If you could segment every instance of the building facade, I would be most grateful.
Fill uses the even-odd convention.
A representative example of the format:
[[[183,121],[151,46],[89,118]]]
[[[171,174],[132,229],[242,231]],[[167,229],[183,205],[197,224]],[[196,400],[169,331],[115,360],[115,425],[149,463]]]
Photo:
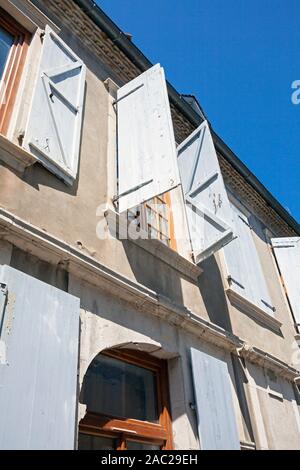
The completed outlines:
[[[0,0],[0,72],[1,76],[0,139],[0,434],[1,449],[300,449],[300,370],[299,329],[300,227],[214,132],[194,97],[180,95],[166,80],[161,65],[152,65],[123,32],[91,0]]]

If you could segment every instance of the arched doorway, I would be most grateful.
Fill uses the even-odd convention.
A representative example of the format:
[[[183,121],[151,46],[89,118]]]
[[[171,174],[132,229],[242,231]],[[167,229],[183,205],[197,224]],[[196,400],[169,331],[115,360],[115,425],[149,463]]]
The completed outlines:
[[[127,349],[110,349],[104,351],[96,356],[91,363],[85,375],[81,391],[80,402],[87,406],[86,416],[80,421],[78,445],[78,449],[111,450],[133,450],[144,449],[149,450],[172,449],[172,437],[167,376],[167,362],[143,352]]]

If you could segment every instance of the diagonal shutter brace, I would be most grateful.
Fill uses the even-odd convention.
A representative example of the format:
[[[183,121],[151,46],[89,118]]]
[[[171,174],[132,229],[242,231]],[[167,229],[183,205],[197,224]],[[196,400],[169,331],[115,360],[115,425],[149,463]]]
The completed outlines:
[[[120,198],[129,194],[140,189],[145,186],[153,182],[153,179],[151,179],[149,180],[144,182],[140,184],[135,186],[135,187],[129,189],[118,195],[113,197],[113,202],[115,202],[119,200]]]
[[[112,103],[114,107],[118,102],[119,102],[127,97],[145,85],[143,83],[141,84],[123,96],[116,100]]]

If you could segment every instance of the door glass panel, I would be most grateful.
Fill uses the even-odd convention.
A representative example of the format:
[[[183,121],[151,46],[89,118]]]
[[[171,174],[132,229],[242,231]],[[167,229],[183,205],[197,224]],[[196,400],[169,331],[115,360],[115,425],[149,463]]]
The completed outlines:
[[[92,362],[86,374],[84,384],[82,389],[80,401],[87,405],[88,411],[119,417],[129,418],[154,422],[158,422],[158,414],[156,384],[156,375],[151,371],[135,365],[129,364],[117,359],[104,356],[99,354]]]
[[[10,34],[0,27],[0,80],[1,80],[5,67],[6,62],[9,54],[10,49],[14,42],[14,37]]]
[[[90,434],[79,433],[78,440],[78,449],[81,450],[115,450],[117,446],[117,439],[110,438],[98,436],[88,435]]]
[[[155,444],[146,444],[141,442],[131,441],[126,441],[126,446],[127,450],[160,450],[160,446]]]

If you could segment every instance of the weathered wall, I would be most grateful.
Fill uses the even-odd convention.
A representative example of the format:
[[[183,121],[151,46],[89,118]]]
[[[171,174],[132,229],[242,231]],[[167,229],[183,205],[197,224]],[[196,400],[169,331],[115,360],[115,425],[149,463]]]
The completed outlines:
[[[157,257],[128,241],[119,241],[115,239],[99,240],[96,234],[96,226],[100,219],[96,212],[100,204],[111,204],[111,199],[114,194],[115,122],[111,96],[104,81],[109,77],[118,82],[117,78],[71,33],[62,25],[61,36],[87,65],[85,105],[78,177],[73,187],[69,188],[55,176],[37,164],[30,168],[21,176],[4,165],[0,166],[0,206],[36,226],[94,257],[117,272],[169,298],[175,303],[184,305],[200,316],[238,335],[249,344],[264,350],[292,365],[295,350],[294,329],[272,256],[263,237],[255,234],[255,241],[266,277],[272,300],[276,308],[276,316],[283,324],[280,332],[275,332],[266,325],[260,323],[231,304],[224,291],[226,283],[221,253],[202,263],[203,272],[196,283]],[[153,316],[150,311],[146,314],[108,295],[69,275],[64,266],[48,264],[1,241],[0,246],[0,263],[7,263],[18,269],[79,296],[81,300],[82,335],[81,339],[80,372],[81,381],[92,358],[105,348],[129,343],[139,343],[143,349],[152,351],[158,349],[160,354],[169,359],[169,370],[174,439],[177,448],[198,448],[195,416],[189,405],[193,400],[188,348],[211,348],[201,341]],[[258,393],[263,420],[270,431],[266,432],[266,439],[269,447],[300,446],[294,412],[295,406],[291,398],[291,385],[281,385],[285,391],[284,399],[280,404],[262,390]],[[170,195],[177,208],[174,217],[175,232],[179,239],[177,244],[179,253],[190,260],[190,246],[188,240],[181,191],[177,189]],[[22,86],[23,94],[18,95],[19,109],[18,117],[14,121],[15,128],[10,130],[15,139],[19,127],[23,125],[29,104],[28,95],[32,89],[34,68],[29,66],[24,76],[26,82]],[[241,413],[235,400],[241,440],[249,441],[251,437],[246,415]],[[292,440],[288,442],[288,436],[281,432],[278,424],[285,415],[294,434]],[[40,41],[35,37],[33,50],[35,55],[40,51]],[[211,347],[214,354],[223,354],[232,365],[226,353]],[[234,375],[231,367],[232,383]]]
[[[180,449],[195,449],[199,448],[195,413],[190,406],[194,401],[190,360],[190,348],[195,347],[225,360],[228,364],[231,376],[234,402],[241,440],[246,440],[240,411],[235,389],[233,371],[229,354],[215,347],[211,346],[152,315],[151,312],[142,312],[135,309],[125,303],[121,303],[117,298],[105,294],[81,280],[71,276],[69,286],[69,292],[81,298],[81,323],[80,368],[80,384],[89,365],[97,354],[107,348],[123,346],[127,348],[140,349],[161,358],[168,360],[170,400],[172,419],[172,425],[175,448]],[[79,419],[85,410],[82,406]]]

